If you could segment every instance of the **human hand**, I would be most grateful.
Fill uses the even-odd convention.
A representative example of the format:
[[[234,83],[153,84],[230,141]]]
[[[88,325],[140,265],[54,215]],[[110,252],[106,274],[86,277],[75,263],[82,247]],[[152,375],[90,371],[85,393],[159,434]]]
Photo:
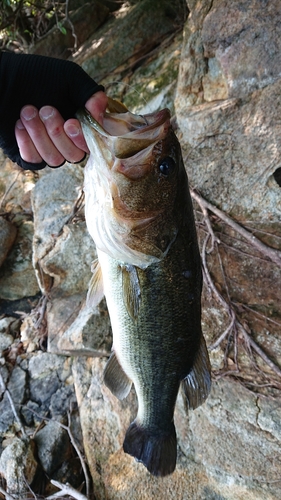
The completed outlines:
[[[27,162],[34,163],[39,163],[44,161],[49,165],[53,167],[60,167],[66,160],[73,163],[77,163],[83,160],[85,153],[89,153],[89,151],[82,132],[81,126],[78,120],[73,118],[65,121],[60,114],[57,109],[51,106],[44,106],[38,110],[35,106],[27,105],[22,108],[20,115],[20,119],[16,122],[15,131],[15,135],[22,159]],[[89,98],[85,105],[86,109],[91,113],[95,120],[102,124],[103,117],[107,104],[107,97],[104,92],[98,91]]]

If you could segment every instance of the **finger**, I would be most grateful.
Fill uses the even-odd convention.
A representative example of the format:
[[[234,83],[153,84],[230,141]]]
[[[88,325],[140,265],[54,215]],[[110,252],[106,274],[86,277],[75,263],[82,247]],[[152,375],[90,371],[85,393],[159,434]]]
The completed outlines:
[[[59,166],[63,164],[65,160],[65,158],[56,147],[50,138],[45,126],[39,116],[38,110],[33,106],[25,106],[21,111],[21,120],[37,151],[44,161],[49,165],[55,167]]]
[[[89,150],[86,143],[81,127],[80,122],[76,119],[70,119],[66,121],[64,125],[64,129],[66,134],[75,145],[78,148],[84,152],[89,153]]]
[[[16,139],[22,159],[27,162],[34,163],[39,163],[42,161],[42,157],[39,154],[32,141],[21,120],[17,120],[15,128],[15,133]]]
[[[89,111],[96,121],[98,121],[101,125],[103,124],[103,120],[104,114],[106,110],[108,99],[105,93],[101,91],[100,91],[91,96],[88,100],[85,105],[86,109]]]
[[[50,106],[45,106],[40,109],[39,113],[40,117],[43,122],[49,137],[56,148],[64,158],[68,161],[75,163],[81,161],[85,155],[85,151],[83,151],[78,147],[75,144],[68,136],[65,131],[64,126],[64,121],[62,117],[58,111],[54,108]]]

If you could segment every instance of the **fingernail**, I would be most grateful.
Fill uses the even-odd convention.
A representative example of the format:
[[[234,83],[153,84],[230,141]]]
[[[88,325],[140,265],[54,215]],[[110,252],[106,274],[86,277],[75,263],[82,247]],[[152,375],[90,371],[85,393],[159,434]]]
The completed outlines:
[[[24,125],[23,125],[21,120],[17,120],[16,124],[16,128],[20,130],[24,130],[25,129]]]
[[[27,121],[31,120],[35,117],[37,112],[36,108],[28,106],[26,107],[24,107],[21,111],[21,116]]]
[[[54,112],[54,108],[53,108],[49,106],[44,106],[46,107],[41,108],[39,112],[40,117],[44,120],[46,120],[53,116]]]
[[[75,137],[79,135],[80,134],[80,130],[77,126],[73,125],[68,125],[65,129],[66,132],[68,136],[73,137]]]

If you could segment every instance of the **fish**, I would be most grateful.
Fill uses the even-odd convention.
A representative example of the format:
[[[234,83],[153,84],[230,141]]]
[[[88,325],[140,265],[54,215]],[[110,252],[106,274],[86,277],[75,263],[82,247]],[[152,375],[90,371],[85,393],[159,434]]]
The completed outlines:
[[[98,258],[92,265],[92,276],[87,299],[89,307],[96,307],[102,298],[106,298],[113,334],[112,351],[104,370],[103,381],[114,395],[121,400],[127,397],[133,384],[138,398],[138,413],[126,432],[122,449],[145,466],[153,476],[163,477],[174,472],[177,459],[177,440],[174,419],[174,410],[180,387],[187,409],[195,409],[207,399],[211,386],[211,368],[207,349],[201,327],[201,299],[202,281],[201,262],[188,180],[182,157],[180,144],[171,125],[170,111],[166,109],[143,115],[132,114],[123,104],[109,98],[108,111],[104,114],[103,125],[95,121],[88,112],[82,111],[78,115],[90,153],[85,169],[85,216],[88,230],[96,245]]]

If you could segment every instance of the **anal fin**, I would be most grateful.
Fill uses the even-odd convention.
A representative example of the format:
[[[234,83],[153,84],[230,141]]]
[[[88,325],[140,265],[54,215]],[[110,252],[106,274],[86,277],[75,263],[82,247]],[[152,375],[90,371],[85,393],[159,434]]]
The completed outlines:
[[[105,384],[117,398],[121,400],[127,397],[131,389],[132,383],[125,373],[117,359],[115,352],[112,353],[105,367],[104,372],[104,382]]]
[[[191,371],[189,373],[181,382],[181,386],[184,397],[185,403],[188,409],[194,409],[204,403],[210,393],[211,387],[211,367],[208,353],[204,337],[202,335],[199,349],[195,358],[194,364]]]

